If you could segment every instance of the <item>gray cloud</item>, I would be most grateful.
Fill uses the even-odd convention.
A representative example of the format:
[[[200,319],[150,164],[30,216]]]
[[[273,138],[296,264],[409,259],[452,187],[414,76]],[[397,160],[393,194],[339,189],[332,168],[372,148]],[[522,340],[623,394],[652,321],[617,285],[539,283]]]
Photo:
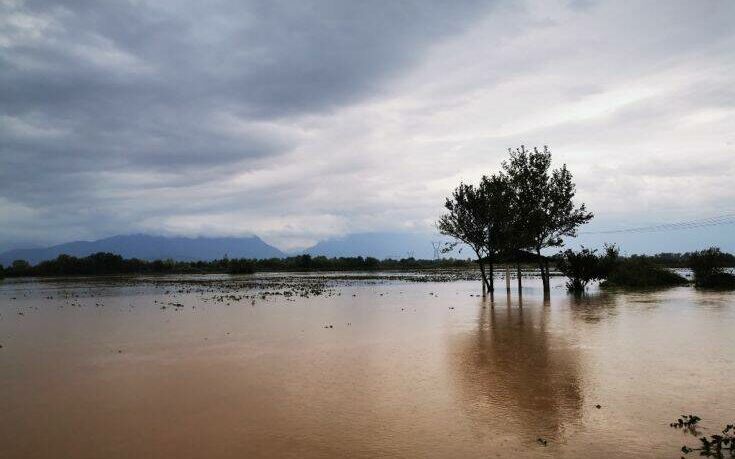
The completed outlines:
[[[0,234],[0,247],[24,242],[43,243],[139,231],[191,234],[259,234],[285,247],[304,245],[324,236],[367,230],[431,230],[445,193],[461,179],[470,180],[497,167],[507,147],[522,143],[551,143],[558,159],[568,162],[578,177],[580,197],[593,207],[634,221],[646,211],[627,209],[621,186],[640,193],[649,209],[670,209],[672,218],[692,212],[716,211],[719,201],[735,198],[722,184],[732,172],[735,141],[730,127],[735,120],[733,4],[729,2],[674,2],[625,5],[620,2],[480,2],[212,1],[105,2],[6,1],[0,4]],[[686,181],[692,193],[675,205],[673,176]],[[688,172],[693,157],[701,164],[697,172]]]
[[[0,38],[0,115],[4,121],[0,127],[0,195],[10,202],[38,209],[72,211],[90,207],[109,207],[111,215],[121,193],[99,177],[120,176],[119,186],[142,186],[155,193],[162,187],[193,187],[205,182],[216,183],[238,171],[258,167],[258,161],[287,153],[296,145],[300,133],[274,122],[291,116],[325,111],[374,95],[382,83],[419,58],[423,49],[439,38],[463,29],[482,5],[478,2],[453,5],[428,5],[421,2],[365,2],[350,4],[338,1],[292,2],[94,2],[28,2],[4,2]],[[178,203],[160,203],[165,208]],[[103,220],[115,217],[98,215]]]

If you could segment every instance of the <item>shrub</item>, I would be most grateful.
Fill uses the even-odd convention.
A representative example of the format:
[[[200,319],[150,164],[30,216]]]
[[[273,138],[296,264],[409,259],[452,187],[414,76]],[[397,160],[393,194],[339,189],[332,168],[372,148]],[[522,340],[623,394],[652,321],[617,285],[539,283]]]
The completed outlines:
[[[728,255],[721,252],[719,248],[714,247],[689,254],[688,263],[693,272],[695,281],[695,286],[705,288],[720,288],[735,289],[735,275],[724,272],[724,268],[728,265]]]
[[[228,273],[233,274],[251,274],[255,272],[255,267],[253,263],[248,260],[244,259],[233,259],[228,261]]]
[[[595,254],[596,250],[590,250],[583,247],[580,251],[576,252],[571,249],[561,252],[558,256],[556,264],[557,269],[570,279],[566,284],[568,290],[572,292],[583,292],[589,282],[598,279],[600,274],[600,258]]]
[[[605,244],[605,255],[600,256],[596,255],[596,250],[590,250],[583,247],[578,253],[570,249],[560,253],[557,257],[556,263],[557,269],[570,279],[566,284],[568,291],[579,293],[584,291],[588,283],[594,280],[605,279],[615,268],[618,263],[619,255],[619,250],[614,244],[610,245]]]
[[[620,259],[608,275],[604,285],[637,288],[667,287],[687,284],[688,282],[685,278],[667,269],[661,267],[645,259],[639,258]]]
[[[735,275],[724,272],[718,272],[703,278],[697,278],[695,281],[695,286],[700,288],[719,289],[735,289]]]

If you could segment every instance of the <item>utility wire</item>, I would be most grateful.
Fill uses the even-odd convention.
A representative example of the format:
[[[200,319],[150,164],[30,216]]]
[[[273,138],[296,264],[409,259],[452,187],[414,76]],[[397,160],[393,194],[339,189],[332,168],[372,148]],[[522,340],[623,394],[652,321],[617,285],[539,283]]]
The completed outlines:
[[[673,223],[655,225],[614,230],[580,232],[579,235],[606,234],[631,233],[660,232],[665,232],[679,230],[692,229],[722,225],[735,224],[735,212],[712,217]]]

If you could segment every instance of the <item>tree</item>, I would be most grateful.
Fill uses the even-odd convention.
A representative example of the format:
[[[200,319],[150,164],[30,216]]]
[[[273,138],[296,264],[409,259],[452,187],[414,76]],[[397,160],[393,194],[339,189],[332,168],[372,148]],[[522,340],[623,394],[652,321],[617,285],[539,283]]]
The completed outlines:
[[[568,290],[575,293],[583,293],[588,283],[595,280],[607,279],[610,274],[615,270],[619,262],[619,248],[614,244],[604,244],[604,255],[596,255],[597,250],[592,250],[582,247],[580,251],[575,251],[571,249],[561,252],[556,257],[556,263],[557,269],[569,279],[566,285]]]
[[[23,275],[31,271],[31,266],[29,262],[25,260],[19,260],[14,260],[10,266],[9,271],[16,275]]]
[[[445,250],[450,251],[460,242],[467,244],[475,252],[482,276],[484,284],[490,292],[494,291],[493,271],[496,257],[504,251],[508,244],[508,232],[513,223],[512,215],[513,191],[506,176],[499,174],[483,176],[478,187],[462,184],[456,188],[451,197],[446,200],[445,207],[449,212],[441,217],[437,225],[442,234],[454,237],[458,242],[448,245]],[[485,270],[484,263],[488,262],[489,274]]]
[[[551,153],[546,145],[541,152],[537,147],[530,151],[523,146],[514,151],[509,149],[510,160],[503,162],[503,171],[507,176],[514,193],[515,202],[513,207],[516,218],[513,228],[516,244],[521,248],[533,251],[537,257],[545,296],[549,295],[550,289],[548,259],[540,254],[544,248],[563,246],[563,237],[576,237],[577,227],[588,222],[593,216],[592,212],[587,212],[584,203],[576,207],[573,201],[576,192],[571,173],[565,165],[550,171],[551,163]]]
[[[600,272],[600,260],[596,254],[596,250],[591,250],[583,247],[580,251],[576,252],[570,248],[562,252],[558,255],[556,265],[558,270],[568,277],[568,281],[566,285],[568,290],[575,293],[583,293],[588,283],[599,278]]]
[[[492,275],[496,259],[508,253],[508,248],[513,246],[514,242],[513,228],[514,216],[513,204],[515,200],[514,194],[507,177],[503,174],[494,174],[490,176],[483,176],[480,186],[486,209],[486,256],[489,266],[491,292],[494,288]]]
[[[437,227],[441,234],[453,237],[458,241],[449,244],[444,250],[449,251],[461,242],[470,247],[475,253],[481,273],[484,288],[486,287],[492,292],[492,286],[484,269],[484,260],[487,255],[488,239],[487,233],[488,229],[488,206],[482,189],[468,184],[461,183],[453,192],[451,197],[445,199],[446,214],[442,215],[437,223]]]

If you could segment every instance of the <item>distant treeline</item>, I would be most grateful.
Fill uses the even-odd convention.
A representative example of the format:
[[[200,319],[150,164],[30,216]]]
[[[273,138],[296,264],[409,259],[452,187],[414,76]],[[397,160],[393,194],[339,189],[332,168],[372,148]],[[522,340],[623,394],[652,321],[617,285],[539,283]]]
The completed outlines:
[[[654,255],[633,255],[628,258],[644,260],[651,262],[661,266],[672,268],[685,268],[691,266],[692,258],[698,256],[700,252],[687,252],[683,253],[661,253]],[[720,256],[727,267],[735,267],[735,255],[724,252],[723,251]]]
[[[226,258],[209,261],[190,261],[126,259],[116,254],[100,252],[84,257],[61,255],[55,259],[32,265],[23,260],[17,260],[7,267],[0,266],[0,276],[10,277],[31,276],[64,276],[87,275],[208,273],[246,274],[255,272],[304,271],[356,271],[411,270],[472,268],[476,266],[476,261],[447,258],[436,260],[425,260],[410,258],[381,260],[371,257],[349,257],[329,258],[322,256],[301,255],[284,258],[258,259],[230,259]],[[661,253],[656,255],[632,255],[627,259],[644,261],[666,267],[687,267],[691,265],[690,260],[695,253]],[[726,266],[735,267],[735,254],[721,253]],[[551,257],[552,262],[557,261],[555,257]]]
[[[322,256],[313,257],[307,254],[283,258],[259,259],[230,259],[226,258],[209,261],[190,261],[125,259],[121,256],[116,254],[100,252],[81,258],[65,255],[33,265],[24,260],[17,260],[7,267],[0,267],[0,274],[7,277],[36,276],[112,275],[117,274],[166,274],[189,273],[218,273],[245,274],[257,272],[282,271],[366,271],[389,270],[408,270],[462,268],[474,266],[469,260],[446,259],[436,260],[419,260],[412,258],[379,260],[372,257],[349,257],[329,258]]]

